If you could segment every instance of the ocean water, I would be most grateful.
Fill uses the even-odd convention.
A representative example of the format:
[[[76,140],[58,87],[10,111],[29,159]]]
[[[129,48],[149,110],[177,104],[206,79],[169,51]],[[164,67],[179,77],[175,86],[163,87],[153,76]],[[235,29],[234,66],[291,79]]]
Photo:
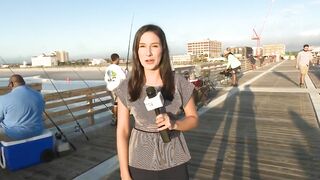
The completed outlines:
[[[48,93],[57,92],[58,89],[59,93],[61,91],[71,90],[75,89],[92,87],[96,86],[105,85],[105,82],[102,80],[87,80],[83,81],[79,80],[69,80],[71,81],[65,80],[61,80],[47,79],[41,78],[38,76],[33,76],[31,77],[24,77],[25,80],[27,84],[30,83],[42,83],[42,89],[41,93],[45,94]],[[8,85],[9,78],[0,78],[0,87],[4,87]]]
[[[102,80],[94,80],[78,81],[72,80],[68,81],[66,80],[62,80],[44,79],[37,76],[33,76],[31,77],[24,77],[24,81],[25,80],[27,84],[30,83],[42,83],[42,88],[41,92],[42,94],[53,93],[57,92],[58,89],[59,92],[63,91],[77,89],[81,88],[85,88],[103,85],[106,83]],[[62,106],[54,108],[48,109],[45,111],[49,112],[56,111],[65,110],[68,108],[73,108],[79,106],[83,106],[87,104],[86,102],[80,102],[76,103],[70,104],[66,106]],[[95,117],[96,123],[102,119],[106,121],[105,117],[110,115],[111,113],[108,111],[105,112],[97,114],[95,114]],[[97,106],[94,107],[95,110],[104,109],[107,107],[105,106],[112,107],[112,102],[105,104]],[[0,78],[0,87],[7,86],[8,84],[9,78]],[[110,95],[105,97],[102,97],[93,99],[93,102],[99,102],[111,99]],[[70,123],[68,124],[63,126],[64,129],[70,129],[66,131],[73,131],[73,124],[75,123]],[[84,126],[88,126],[87,121],[81,121],[83,127]],[[74,115],[79,115],[79,113],[83,113],[83,111],[78,111],[80,112],[73,112]],[[106,120],[111,121],[111,117]],[[53,120],[57,120],[58,119],[53,118]],[[70,114],[69,114],[65,116],[70,116]]]

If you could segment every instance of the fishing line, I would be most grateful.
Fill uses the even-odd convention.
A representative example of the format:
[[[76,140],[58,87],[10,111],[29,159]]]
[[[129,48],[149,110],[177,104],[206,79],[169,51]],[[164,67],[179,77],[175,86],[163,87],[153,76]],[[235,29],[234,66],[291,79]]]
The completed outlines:
[[[46,72],[43,66],[41,66],[41,67],[43,71],[46,75],[49,80],[54,88],[58,94],[60,98],[66,107],[67,109],[70,113],[75,122],[76,122],[77,126],[75,126],[76,130],[78,130],[78,128],[79,128],[81,132],[85,137],[88,141],[89,140],[88,136],[86,134],[78,121],[65,101],[55,85],[52,80],[48,73]]]
[[[67,143],[68,142],[73,149],[74,150],[76,151],[76,148],[68,139],[60,128],[53,120],[45,110],[44,113],[52,124],[53,124],[60,134],[64,139]],[[15,74],[14,71],[9,67],[11,66],[8,66],[9,70],[13,73],[11,74]],[[6,64],[8,63],[0,56],[0,59]]]

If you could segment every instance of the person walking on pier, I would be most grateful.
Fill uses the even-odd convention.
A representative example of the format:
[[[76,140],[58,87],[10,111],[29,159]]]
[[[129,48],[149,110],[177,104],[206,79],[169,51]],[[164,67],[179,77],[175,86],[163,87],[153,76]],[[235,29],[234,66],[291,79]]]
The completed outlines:
[[[193,93],[194,85],[186,80],[182,75],[175,74],[171,69],[169,51],[165,35],[162,29],[155,25],[145,25],[138,30],[135,36],[133,46],[133,56],[132,69],[130,77],[122,82],[116,90],[118,98],[117,148],[120,167],[120,171],[121,179],[149,180],[172,179],[186,180],[189,179],[187,164],[191,157],[184,137],[181,131],[186,131],[195,128],[198,123],[198,117],[193,97]],[[150,98],[146,91],[151,88],[163,96],[163,105],[155,111],[148,111],[145,102]],[[130,136],[130,121],[129,116],[130,112],[134,116],[135,124]],[[159,132],[166,131],[169,136],[169,142],[163,140]],[[181,106],[184,110],[184,117],[178,116]]]
[[[8,87],[13,90],[7,94],[0,96],[0,140],[8,141],[9,140],[18,140],[27,138],[39,135],[43,132],[44,127],[42,114],[44,111],[45,103],[43,98],[41,94],[25,85],[23,77],[17,74],[15,74],[10,77]]]
[[[300,81],[299,85],[300,87],[304,87],[305,81],[305,76],[308,72],[309,68],[309,65],[313,58],[312,54],[309,50],[309,45],[307,44],[306,43],[303,47],[303,51],[300,51],[297,56],[296,67],[296,68],[300,70]]]
[[[111,65],[110,65],[106,68],[105,75],[105,79],[107,90],[111,91],[111,94],[114,101],[114,105],[112,109],[113,116],[112,120],[111,125],[116,126],[117,122],[117,98],[114,92],[114,89],[117,88],[121,81],[125,79],[126,77],[126,75],[122,68],[119,65],[120,58],[118,54],[117,53],[113,53],[111,56]]]
[[[237,87],[238,85],[237,71],[240,69],[241,69],[241,63],[230,51],[226,50],[224,52],[225,57],[226,57],[228,62],[226,67],[226,71],[228,71],[228,69],[231,69],[231,71],[230,71],[232,75],[232,86]]]

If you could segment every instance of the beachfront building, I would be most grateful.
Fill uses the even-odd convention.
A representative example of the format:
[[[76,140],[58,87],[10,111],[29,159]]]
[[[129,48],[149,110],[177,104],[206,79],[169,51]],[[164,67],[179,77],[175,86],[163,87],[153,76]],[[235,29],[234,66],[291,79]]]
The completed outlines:
[[[91,61],[90,65],[89,63],[90,66],[99,65],[103,64],[105,61],[105,60],[100,58],[100,59],[93,58]]]
[[[269,56],[267,57],[274,56],[284,56],[285,54],[285,45],[283,44],[271,44],[267,45],[263,45],[263,56]]]
[[[313,55],[314,59],[313,60],[313,64],[315,64],[320,65],[320,46],[313,46],[311,52]]]
[[[28,65],[26,61],[23,61],[23,64],[18,67],[23,68],[29,67],[28,66]]]
[[[188,54],[184,54],[186,55],[176,55],[172,56],[172,63],[175,65],[188,65],[192,64],[194,59],[195,59],[196,56],[194,55]]]
[[[261,47],[252,47],[253,51],[253,56],[256,57],[260,57],[263,53],[263,48]]]
[[[187,43],[187,53],[191,55],[195,55],[198,57],[203,56],[207,58],[209,58],[220,57],[221,53],[221,51],[222,43],[218,41],[214,40],[206,39],[206,40],[191,42]]]
[[[227,50],[228,48],[231,52],[232,53],[238,58],[242,59],[246,59],[250,58],[253,54],[253,48],[251,47],[243,46],[241,47],[228,47]]]
[[[63,62],[68,62],[69,60],[69,53],[65,51],[55,51],[54,53],[56,56],[57,61],[60,62],[65,63]]]
[[[312,49],[311,52],[312,53],[314,57],[320,57],[320,46],[314,46],[310,49]]]
[[[56,55],[53,53],[49,55],[44,54],[38,55],[40,56],[35,56],[31,57],[31,62],[33,67],[40,66],[56,66],[58,65],[58,61]]]

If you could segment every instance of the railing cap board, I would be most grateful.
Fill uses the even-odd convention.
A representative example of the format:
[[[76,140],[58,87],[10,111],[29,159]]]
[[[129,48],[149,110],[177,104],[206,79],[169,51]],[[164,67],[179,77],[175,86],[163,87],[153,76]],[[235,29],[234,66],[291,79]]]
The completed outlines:
[[[26,85],[28,85],[28,86],[38,91],[41,91],[42,89],[42,83],[31,83]],[[0,95],[5,94],[11,91],[10,90],[8,87],[7,87],[0,87]]]
[[[91,88],[85,87],[87,88],[81,88],[72,90],[62,91],[51,93],[45,94],[44,97],[45,101],[49,101],[58,99],[62,97],[63,98],[69,98],[71,97],[84,95],[91,94],[98,94],[98,92],[106,91],[106,86],[104,85],[99,85],[101,86],[89,87]]]

